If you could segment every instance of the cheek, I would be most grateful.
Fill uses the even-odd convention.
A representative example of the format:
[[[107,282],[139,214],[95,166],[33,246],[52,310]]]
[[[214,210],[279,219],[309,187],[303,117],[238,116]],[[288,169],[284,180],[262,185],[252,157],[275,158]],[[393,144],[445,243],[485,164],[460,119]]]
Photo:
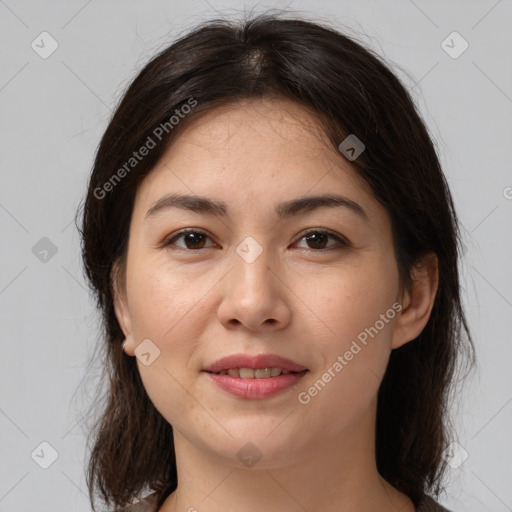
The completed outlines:
[[[192,276],[190,272],[178,271],[153,260],[132,267],[127,283],[130,306],[133,335],[137,344],[147,339],[151,340],[158,349],[158,356],[148,367],[136,358],[140,375],[149,397],[157,409],[171,423],[179,423],[179,418],[188,416],[195,404],[191,404],[190,397],[184,389],[192,373],[200,370],[191,361],[198,348],[198,344],[203,340],[208,325],[212,320],[212,311],[208,307],[208,293],[218,278],[208,279],[200,274]]]
[[[195,277],[186,272],[166,267],[160,263],[153,261],[138,266],[129,282],[130,309],[132,313],[132,326],[138,340],[149,338],[165,347],[173,343],[173,340],[188,339],[192,341],[197,338],[190,336],[195,330],[199,331],[207,317],[204,308],[204,298],[211,286],[210,280]]]
[[[333,273],[327,285],[318,287],[307,296],[311,307],[322,321],[322,329],[310,329],[309,333],[315,333],[314,341],[315,349],[321,356],[321,363],[314,376],[313,388],[304,390],[308,395],[304,400],[317,400],[323,409],[333,403],[351,409],[366,408],[377,392],[389,359],[393,329],[397,313],[392,307],[395,301],[398,283],[392,268],[386,271],[379,264],[353,268],[346,272]]]
[[[398,278],[392,268],[385,268],[377,262],[372,264],[354,266],[331,273],[323,279],[311,281],[303,280],[298,293],[310,307],[309,317],[321,320],[322,330],[320,331],[328,346],[341,349],[348,343],[366,329],[374,325],[387,310],[393,306],[398,290]],[[386,322],[384,327],[379,324],[379,331],[382,331],[383,337],[389,337],[391,333],[390,322]]]
[[[146,366],[136,357],[136,362],[141,379],[149,398],[155,407],[169,423],[173,424],[181,417],[190,414],[191,403],[183,389],[187,376],[189,361],[195,348],[199,326],[197,321],[198,301],[193,292],[188,293],[188,288],[183,288],[183,283],[176,282],[170,275],[166,276],[159,272],[140,272],[132,282],[132,300],[130,306],[132,314],[132,330],[137,344],[143,340],[150,339],[158,355],[151,364]],[[194,316],[194,321],[189,320]]]

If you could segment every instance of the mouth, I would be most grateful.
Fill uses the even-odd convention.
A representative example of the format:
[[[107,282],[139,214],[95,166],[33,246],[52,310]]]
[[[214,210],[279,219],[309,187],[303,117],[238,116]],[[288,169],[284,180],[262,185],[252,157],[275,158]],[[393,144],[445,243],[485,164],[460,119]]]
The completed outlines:
[[[291,373],[299,373],[308,369],[303,366],[287,358],[274,354],[262,354],[252,355],[244,353],[240,353],[224,357],[211,364],[202,370],[206,372],[242,378],[270,378]]]
[[[235,368],[218,372],[204,372],[210,379],[212,383],[225,392],[240,399],[264,399],[273,397],[298,385],[300,380],[310,371],[306,369],[300,372],[287,371],[287,373],[281,373],[282,369],[275,367],[261,369],[243,368]],[[271,376],[261,376],[262,372],[269,374],[273,370],[276,375],[279,370],[279,375]],[[259,378],[256,373],[260,374]]]
[[[256,368],[241,367],[243,368],[231,368],[219,371],[220,372],[213,372],[207,371],[207,373],[212,373],[216,375],[228,375],[235,378],[248,379],[266,379],[278,377],[282,375],[295,374],[304,374],[309,370],[305,370],[298,372],[289,370],[289,369],[277,367]]]
[[[202,371],[208,375],[212,382],[224,391],[239,398],[248,399],[262,399],[272,397],[296,386],[302,378],[310,371],[306,368],[289,359],[273,354],[267,354],[251,355],[242,353],[222,358],[204,369]]]

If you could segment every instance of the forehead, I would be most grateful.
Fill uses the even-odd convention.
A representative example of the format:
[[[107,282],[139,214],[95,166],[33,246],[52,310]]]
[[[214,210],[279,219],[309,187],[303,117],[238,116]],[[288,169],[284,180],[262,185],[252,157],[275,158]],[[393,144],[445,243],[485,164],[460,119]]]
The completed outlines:
[[[275,202],[299,196],[337,191],[358,200],[371,201],[369,187],[358,175],[349,162],[331,146],[316,117],[303,107],[289,100],[260,99],[243,101],[224,106],[202,114],[190,121],[171,144],[155,167],[139,186],[135,206],[143,216],[149,205],[165,193],[174,192],[218,197],[238,205],[241,210],[260,205],[270,209]]]
[[[185,142],[190,144],[207,145],[220,148],[233,143],[232,139],[239,141],[251,136],[245,142],[250,145],[263,140],[272,147],[276,147],[299,142],[306,143],[310,149],[322,147],[323,151],[327,151],[326,138],[314,113],[297,103],[287,99],[259,98],[261,99],[245,99],[218,107],[211,111],[202,113],[191,122],[184,131],[186,138]]]

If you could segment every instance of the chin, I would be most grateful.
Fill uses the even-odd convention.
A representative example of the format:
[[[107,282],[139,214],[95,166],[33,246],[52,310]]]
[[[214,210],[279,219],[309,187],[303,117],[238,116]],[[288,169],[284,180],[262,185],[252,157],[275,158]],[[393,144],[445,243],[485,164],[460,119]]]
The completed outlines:
[[[222,442],[208,447],[210,451],[223,458],[229,463],[241,468],[254,469],[274,469],[290,463],[297,451],[298,445],[296,436],[284,429],[279,433],[275,427],[275,422],[268,422],[268,429],[263,421],[255,425],[250,425],[238,423],[240,435],[235,435],[231,429],[226,428],[234,435]]]

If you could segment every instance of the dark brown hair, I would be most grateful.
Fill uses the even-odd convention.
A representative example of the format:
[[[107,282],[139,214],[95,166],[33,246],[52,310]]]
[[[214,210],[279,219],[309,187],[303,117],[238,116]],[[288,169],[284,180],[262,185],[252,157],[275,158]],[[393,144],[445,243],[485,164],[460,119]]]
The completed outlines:
[[[433,251],[438,256],[439,286],[429,321],[418,338],[393,351],[378,394],[376,456],[378,471],[387,481],[417,503],[424,493],[439,495],[446,466],[442,457],[453,428],[448,416],[450,393],[461,360],[474,364],[474,349],[461,301],[459,279],[460,235],[455,210],[434,144],[406,88],[377,54],[325,23],[316,23],[269,13],[237,21],[215,20],[200,24],[150,60],[126,90],[113,115],[98,148],[84,204],[80,231],[85,272],[95,296],[103,319],[102,362],[107,381],[99,415],[91,431],[93,443],[88,466],[87,481],[92,505],[96,494],[118,510],[148,490],[158,491],[158,508],[177,485],[172,429],[148,398],[138,372],[135,358],[126,356],[120,346],[124,336],[114,313],[112,285],[114,262],[125,264],[128,234],[137,186],[151,171],[180,129],[200,114],[242,99],[269,97],[291,99],[314,113],[333,147],[341,155],[337,146],[351,133],[364,143],[366,150],[351,164],[391,216],[395,249],[402,285],[410,287],[410,271],[423,255]],[[144,158],[126,166],[130,158],[165,122],[169,128]],[[197,103],[173,130],[169,126],[169,119],[193,99]]]

